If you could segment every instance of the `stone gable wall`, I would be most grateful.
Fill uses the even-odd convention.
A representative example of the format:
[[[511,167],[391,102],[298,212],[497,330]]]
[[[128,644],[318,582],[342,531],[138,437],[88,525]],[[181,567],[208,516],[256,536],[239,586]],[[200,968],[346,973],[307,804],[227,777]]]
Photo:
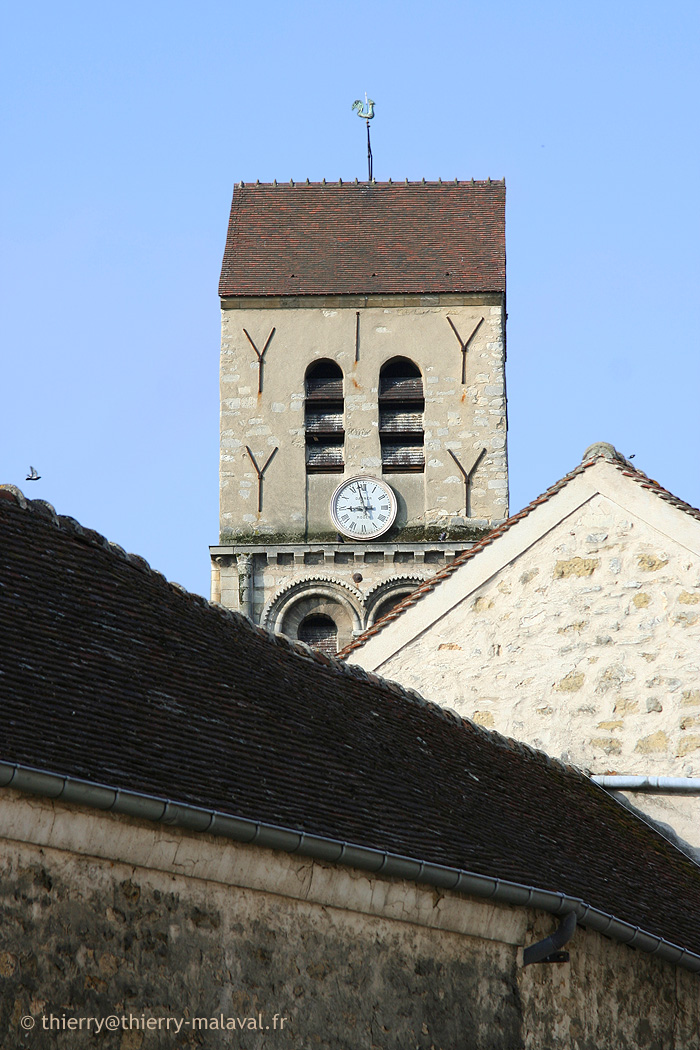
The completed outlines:
[[[700,564],[686,548],[627,512],[610,499],[598,494],[393,656],[376,670],[476,721],[592,771],[655,775],[700,776]],[[700,806],[697,801],[635,795],[635,804],[676,826],[685,839],[700,846]]]

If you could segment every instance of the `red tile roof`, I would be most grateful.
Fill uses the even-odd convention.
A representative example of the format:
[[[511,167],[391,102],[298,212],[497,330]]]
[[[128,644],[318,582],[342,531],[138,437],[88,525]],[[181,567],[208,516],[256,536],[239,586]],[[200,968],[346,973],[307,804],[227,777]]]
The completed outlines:
[[[427,294],[505,291],[505,182],[488,182],[239,184],[234,192],[219,291],[222,297],[237,296],[368,294]]]
[[[168,582],[139,557],[131,555],[39,500],[26,501],[19,490],[0,487],[0,761],[211,810],[582,898],[591,906],[700,954],[700,869],[668,842],[574,768],[471,723],[401,687],[256,627],[241,615],[216,607]]]
[[[572,479],[590,468],[597,459],[604,458],[612,463],[621,473],[657,495],[661,499],[700,521],[700,511],[675,496],[637,469],[608,443],[598,443],[587,450],[582,463],[516,514],[507,519],[461,554],[439,572],[425,580],[420,586],[395,605],[392,609],[337,654],[342,661],[390,624],[427,594],[433,591],[466,562],[477,556],[480,552],[567,485]]]

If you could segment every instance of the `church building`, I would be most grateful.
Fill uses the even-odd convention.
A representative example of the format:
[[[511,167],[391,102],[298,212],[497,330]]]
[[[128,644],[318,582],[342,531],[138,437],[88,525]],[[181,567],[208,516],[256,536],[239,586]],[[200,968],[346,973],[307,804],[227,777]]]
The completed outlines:
[[[240,185],[235,190],[222,276],[220,537],[212,552],[212,603],[169,582],[143,559],[11,485],[0,485],[0,1050],[67,1045],[54,1031],[71,1031],[70,1047],[152,1048],[305,1047],[387,1050],[695,1049],[700,1025],[700,872],[695,855],[579,767],[592,757],[632,772],[658,755],[657,771],[694,774],[700,743],[697,655],[700,632],[700,513],[659,487],[606,444],[591,446],[576,470],[509,519],[506,438],[504,184],[488,182]]]
[[[465,551],[508,515],[505,373],[505,184],[490,181],[239,184],[234,192],[220,286],[222,312],[220,502],[220,542],[212,548],[212,599],[268,628],[334,653],[348,644],[420,584]]]

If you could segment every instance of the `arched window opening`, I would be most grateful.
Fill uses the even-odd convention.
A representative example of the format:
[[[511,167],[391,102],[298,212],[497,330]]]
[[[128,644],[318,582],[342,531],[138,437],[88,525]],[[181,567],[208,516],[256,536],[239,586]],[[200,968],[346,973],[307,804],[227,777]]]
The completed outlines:
[[[337,651],[337,627],[335,623],[329,616],[320,614],[311,614],[304,619],[298,628],[298,640],[329,655],[335,655]]]
[[[305,388],[305,399],[306,465],[307,473],[342,473],[344,466],[344,431],[343,372],[334,361],[324,360],[314,364],[307,370]]]
[[[414,363],[404,358],[397,358],[385,364],[381,370],[379,390],[379,427],[382,458],[382,469],[384,473],[422,472],[425,468],[423,414],[425,405],[421,372]]]
[[[417,582],[398,591],[394,590],[386,597],[372,610],[371,619],[371,624],[375,623],[381,619],[390,612],[397,605],[407,597],[420,584]]]

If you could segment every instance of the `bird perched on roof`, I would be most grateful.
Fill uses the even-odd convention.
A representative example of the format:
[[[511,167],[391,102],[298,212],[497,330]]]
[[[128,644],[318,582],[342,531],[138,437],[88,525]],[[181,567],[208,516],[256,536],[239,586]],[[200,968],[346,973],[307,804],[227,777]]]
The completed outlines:
[[[41,476],[37,472],[34,466],[30,466],[30,472],[25,479],[28,481],[32,481],[39,480]]]

